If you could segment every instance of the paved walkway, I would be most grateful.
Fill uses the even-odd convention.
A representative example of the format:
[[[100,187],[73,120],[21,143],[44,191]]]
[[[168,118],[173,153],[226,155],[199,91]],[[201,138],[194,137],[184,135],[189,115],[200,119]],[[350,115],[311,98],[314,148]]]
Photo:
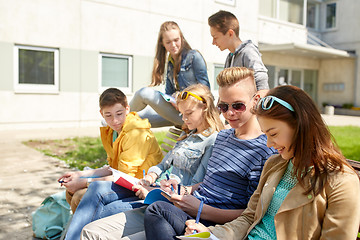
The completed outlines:
[[[81,136],[99,137],[99,127],[91,127],[89,128],[44,129],[16,131],[0,131],[0,211],[0,240],[17,240],[36,239],[32,237],[32,223],[31,214],[41,203],[46,197],[54,193],[64,190],[57,182],[58,177],[65,172],[70,170],[63,161],[45,155],[40,152],[21,143],[26,140],[45,139],[58,139]],[[153,131],[166,131],[168,128],[160,128]]]
[[[64,162],[54,158],[46,156],[39,152],[21,143],[22,141],[32,139],[55,139],[79,136],[99,136],[99,132],[98,128],[85,128],[81,129],[58,129],[46,130],[6,131],[0,131],[0,162],[1,166],[0,173],[0,239],[9,240],[17,239],[21,240],[32,239],[32,225],[31,214],[41,203],[45,197],[54,193],[64,190],[56,181],[58,177],[68,169]]]
[[[21,240],[32,239],[31,214],[41,203],[45,197],[54,193],[64,190],[56,181],[59,176],[64,172],[69,170],[63,162],[55,158],[49,157],[33,149],[22,144],[22,141],[33,139],[57,139],[80,136],[88,136],[95,137],[99,136],[99,131],[97,127],[91,128],[61,129],[32,130],[16,131],[0,131],[0,162],[1,166],[0,173],[0,239],[8,240],[9,239],[13,240],[17,239]],[[330,125],[353,125],[360,126],[360,117],[334,116],[324,116],[324,120]]]
[[[345,126],[349,125],[358,126],[360,127],[360,117],[356,117],[340,115],[322,115],[325,122],[330,126]]]

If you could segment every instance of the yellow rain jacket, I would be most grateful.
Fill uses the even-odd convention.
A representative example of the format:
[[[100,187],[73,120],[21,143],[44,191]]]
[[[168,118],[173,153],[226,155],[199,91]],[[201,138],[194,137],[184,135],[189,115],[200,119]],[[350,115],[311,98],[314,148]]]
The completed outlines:
[[[109,126],[100,128],[102,142],[108,157],[107,159],[110,167],[121,171],[139,179],[143,177],[143,168],[146,172],[150,167],[156,165],[161,162],[163,156],[158,143],[150,128],[151,126],[148,119],[141,119],[136,112],[130,112],[127,116],[124,124],[122,130],[116,140],[112,143],[113,137],[113,130]]]

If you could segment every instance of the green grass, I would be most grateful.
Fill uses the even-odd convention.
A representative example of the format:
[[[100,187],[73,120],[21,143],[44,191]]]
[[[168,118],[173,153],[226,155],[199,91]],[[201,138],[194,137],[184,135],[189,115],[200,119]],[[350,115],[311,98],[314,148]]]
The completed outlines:
[[[101,167],[107,163],[107,155],[104,149],[100,138],[82,137],[75,137],[77,138],[72,138],[57,140],[48,140],[44,141],[32,140],[25,142],[25,144],[38,150],[44,153],[45,155],[58,158],[65,161],[71,168],[75,168],[81,170],[87,166],[93,168],[97,168]],[[155,132],[154,134],[160,144],[162,144],[164,139],[167,132],[165,131],[163,132]]]
[[[330,126],[329,128],[344,156],[349,159],[360,161],[360,127],[348,126],[342,127],[338,127]]]
[[[29,141],[24,143],[41,151],[48,156],[52,156],[63,160],[71,167],[81,170],[86,166],[93,168],[97,168],[107,164],[106,153],[102,146],[100,138],[80,137],[82,138],[75,138],[60,140],[36,141]],[[329,127],[331,132],[345,157],[349,159],[360,161],[360,127],[344,126],[346,127]],[[166,134],[166,130],[161,132],[155,132],[154,134],[160,146],[162,144]]]
[[[49,156],[56,157],[60,159],[65,161],[71,168],[76,168],[82,170],[86,166],[93,168],[97,168],[102,166],[107,163],[107,156],[105,151],[102,145],[100,138],[82,137],[75,137],[77,138],[72,138],[57,140],[52,140],[42,141],[32,140],[24,143],[25,144],[38,150]]]
[[[154,132],[154,134],[160,146],[162,143],[164,143],[163,139],[164,139],[167,133],[167,131],[161,131],[159,132]]]

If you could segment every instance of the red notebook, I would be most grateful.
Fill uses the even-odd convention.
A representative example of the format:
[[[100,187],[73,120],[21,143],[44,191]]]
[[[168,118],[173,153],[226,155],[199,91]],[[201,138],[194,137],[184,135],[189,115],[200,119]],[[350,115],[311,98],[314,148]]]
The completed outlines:
[[[111,168],[110,168],[113,173],[114,180],[114,184],[115,183],[130,190],[132,190],[132,186],[137,185],[138,185],[140,180],[136,178],[122,172],[118,170]]]

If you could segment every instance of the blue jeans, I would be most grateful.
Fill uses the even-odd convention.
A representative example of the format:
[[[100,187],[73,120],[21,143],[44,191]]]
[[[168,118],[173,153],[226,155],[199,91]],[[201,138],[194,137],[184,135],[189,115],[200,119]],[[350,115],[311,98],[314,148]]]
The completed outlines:
[[[179,208],[178,208],[171,203],[160,201],[158,201],[150,205],[149,205],[145,212],[144,220],[144,224],[146,235],[146,239],[166,240],[173,239],[177,239],[176,237],[184,234],[186,226],[185,223],[187,220],[194,219],[191,216]],[[215,225],[215,223],[204,220],[200,221],[206,226]]]
[[[89,185],[89,187],[79,204],[74,214],[66,235],[66,240],[76,240],[80,239],[81,229],[87,224],[98,219],[113,215],[114,214],[133,209],[143,206],[143,200],[141,200],[135,196],[134,192],[115,184],[111,181],[95,181]]]
[[[144,87],[137,91],[134,95],[130,103],[129,103],[131,111],[136,111],[141,118],[147,118],[151,124],[151,126],[155,128],[159,127],[170,126],[176,125],[181,126],[183,123],[182,119],[177,110],[168,102],[163,98],[159,91],[155,90],[150,87]]]

